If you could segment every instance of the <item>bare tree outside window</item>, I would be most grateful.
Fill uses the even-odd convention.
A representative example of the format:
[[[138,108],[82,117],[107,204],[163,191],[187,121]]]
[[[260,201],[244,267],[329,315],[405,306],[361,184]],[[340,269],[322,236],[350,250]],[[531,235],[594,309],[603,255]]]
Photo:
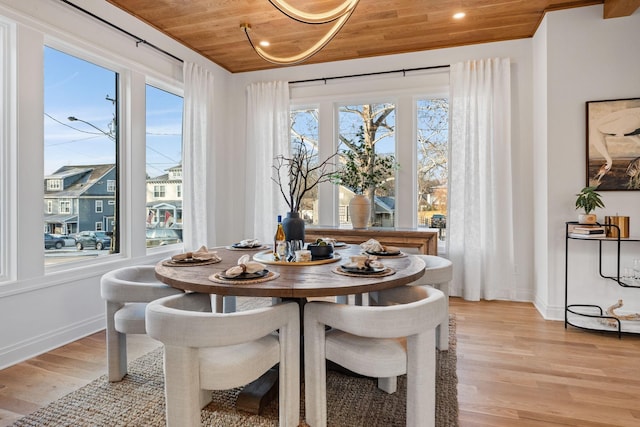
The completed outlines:
[[[417,152],[418,224],[423,227],[428,227],[444,229],[446,225],[447,207],[448,161],[448,114],[449,108],[447,99],[443,98],[422,99],[417,102]]]
[[[290,113],[291,127],[291,143],[292,147],[302,142],[308,147],[308,153],[314,153],[313,165],[318,163],[318,109],[314,107],[300,108],[292,109]],[[308,224],[318,224],[318,188],[317,186],[305,194],[301,202],[300,211],[301,216]]]
[[[376,104],[366,104],[344,105],[339,108],[339,151],[347,150],[371,153],[381,157],[393,157],[395,153],[395,105],[390,103],[380,103]],[[371,187],[366,189],[363,193],[371,201],[370,222],[372,226],[392,227],[395,223],[395,170],[391,167],[383,184],[375,188]],[[350,190],[342,187],[340,197],[341,223],[351,223],[348,214],[348,206],[353,194]],[[375,156],[369,156],[370,166],[370,173],[374,173]],[[343,217],[342,212],[347,212],[347,216]]]

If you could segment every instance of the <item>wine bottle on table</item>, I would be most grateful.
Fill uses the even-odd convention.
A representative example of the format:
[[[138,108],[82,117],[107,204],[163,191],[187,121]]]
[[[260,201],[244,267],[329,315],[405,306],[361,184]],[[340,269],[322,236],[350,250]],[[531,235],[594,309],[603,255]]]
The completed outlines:
[[[286,239],[284,230],[282,224],[282,218],[280,214],[278,217],[276,233],[274,239],[273,256],[276,261],[281,261],[285,260],[286,250]]]

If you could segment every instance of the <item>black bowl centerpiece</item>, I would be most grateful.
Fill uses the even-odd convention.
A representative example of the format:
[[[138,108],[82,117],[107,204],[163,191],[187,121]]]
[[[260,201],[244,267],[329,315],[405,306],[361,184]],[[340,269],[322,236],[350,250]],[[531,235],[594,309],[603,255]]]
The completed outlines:
[[[319,239],[314,243],[309,243],[306,248],[311,252],[312,260],[320,259],[324,259],[331,258],[333,255],[334,248],[332,244],[329,244],[321,239]]]

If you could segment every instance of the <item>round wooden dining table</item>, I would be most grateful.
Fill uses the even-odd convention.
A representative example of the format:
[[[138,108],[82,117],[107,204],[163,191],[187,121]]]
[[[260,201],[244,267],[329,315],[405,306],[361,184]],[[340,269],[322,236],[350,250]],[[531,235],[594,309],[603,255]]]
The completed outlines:
[[[215,264],[184,266],[168,266],[163,260],[155,266],[156,278],[172,287],[188,291],[226,296],[240,296],[294,298],[337,296],[367,293],[404,285],[415,281],[424,274],[425,266],[424,262],[416,256],[402,253],[398,256],[379,257],[385,266],[393,270],[393,274],[381,276],[377,275],[368,275],[348,276],[334,272],[341,265],[350,261],[350,256],[363,253],[358,245],[349,245],[343,249],[337,248],[334,252],[334,259],[322,261],[318,263],[289,263],[265,264],[268,270],[277,273],[278,277],[272,280],[259,283],[247,282],[240,280],[220,284],[209,279],[213,274],[223,272],[237,264],[239,258],[244,254],[259,255],[268,259],[267,249],[257,250],[239,250],[228,247],[219,247],[208,249],[216,252],[222,260]]]
[[[385,267],[392,269],[383,275],[344,275],[336,272],[342,264],[349,263],[351,255],[361,255],[362,251],[359,245],[349,245],[342,248],[335,248],[333,259],[299,263],[293,262],[274,262],[270,250],[266,248],[255,250],[240,250],[230,247],[209,248],[209,252],[215,251],[222,260],[217,263],[202,265],[195,264],[187,266],[168,265],[168,260],[159,262],[155,267],[156,277],[164,283],[182,290],[222,296],[275,297],[285,299],[295,299],[300,305],[301,319],[306,298],[313,297],[343,296],[355,294],[357,302],[364,293],[378,291],[408,284],[418,279],[424,274],[425,264],[419,257],[402,253],[398,256],[378,257]],[[277,395],[278,369],[274,368],[252,383],[244,387],[236,401],[236,408],[255,414],[261,413],[266,404]],[[237,265],[239,258],[247,253],[254,259],[271,261],[265,264],[267,271],[277,273],[272,280],[257,283],[250,281],[230,280],[225,283],[214,282],[211,277]]]

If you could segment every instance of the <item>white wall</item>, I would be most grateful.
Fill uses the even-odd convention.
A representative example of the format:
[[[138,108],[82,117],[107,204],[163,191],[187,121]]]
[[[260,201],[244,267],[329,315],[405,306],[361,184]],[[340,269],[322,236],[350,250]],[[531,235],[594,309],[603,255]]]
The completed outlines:
[[[134,39],[106,26],[58,1],[42,0],[0,0],[0,15],[16,23],[16,91],[17,179],[9,187],[10,195],[18,201],[9,205],[12,220],[11,229],[10,280],[0,283],[0,368],[10,365],[104,328],[104,305],[99,292],[99,279],[106,271],[127,265],[153,263],[169,255],[161,249],[147,252],[144,242],[144,222],[124,221],[125,235],[133,238],[123,243],[120,254],[110,256],[107,262],[86,262],[81,265],[45,267],[42,245],[43,151],[43,43],[53,46],[67,45],[83,55],[113,64],[116,71],[124,63],[130,86],[124,88],[123,120],[132,120],[124,126],[129,132],[122,139],[124,164],[121,183],[121,206],[127,218],[145,218],[145,173],[138,165],[144,164],[145,107],[144,94],[145,74],[180,88],[182,80],[182,64],[143,45],[137,47]],[[211,143],[210,163],[227,155],[227,115],[225,104],[231,74],[173,40],[107,3],[93,0],[75,0],[77,4],[185,60],[196,62],[212,71],[215,77],[215,91],[221,102],[216,102],[215,125],[218,130]],[[224,168],[211,167],[212,183],[224,186]],[[217,211],[217,205],[209,194],[203,194],[210,202],[211,212]]]
[[[535,87],[536,105],[534,126],[536,130],[534,146],[536,162],[535,172],[536,184],[536,250],[538,273],[536,277],[537,303],[539,309],[547,318],[564,319],[564,274],[565,250],[564,231],[565,221],[577,220],[577,212],[574,208],[575,195],[586,183],[586,142],[585,103],[589,101],[640,97],[640,57],[638,47],[640,36],[640,11],[636,11],[632,16],[603,20],[602,5],[564,10],[548,14],[534,41],[536,45]],[[640,312],[640,289],[624,289],[610,281],[598,278],[597,244],[593,242],[570,242],[570,284],[574,298],[570,303],[588,303],[609,306],[622,297],[627,311]],[[636,191],[603,191],[602,195],[606,208],[595,211],[601,221],[605,215],[630,215],[630,235],[640,236],[640,194]],[[623,258],[623,265],[629,265],[634,252],[638,258],[640,243],[627,243],[622,246],[627,252]],[[606,257],[608,274],[615,274],[613,254],[609,253]]]
[[[376,58],[369,58],[331,63],[292,67],[234,75],[234,90],[236,94],[233,109],[239,123],[243,123],[245,104],[244,87],[253,82],[279,80],[290,81],[410,68],[445,65],[465,60],[493,57],[510,57],[512,64],[512,126],[515,214],[516,239],[515,254],[517,273],[516,291],[518,300],[532,301],[534,297],[533,290],[533,236],[532,172],[532,43],[530,39],[519,40],[421,52]],[[291,92],[293,102],[325,96],[343,99],[353,93],[371,97],[373,92],[362,81],[373,82],[376,91],[383,93],[396,91],[401,94],[408,85],[402,81],[409,79],[414,83],[417,78],[424,79],[423,87],[417,89],[421,92],[434,78],[428,74],[421,77],[402,77],[401,73],[388,77],[353,79],[340,83],[294,86]],[[238,125],[236,141],[244,141],[244,129]],[[401,213],[401,227],[413,226]],[[411,163],[398,159],[404,170]],[[410,136],[405,141],[412,145]]]

